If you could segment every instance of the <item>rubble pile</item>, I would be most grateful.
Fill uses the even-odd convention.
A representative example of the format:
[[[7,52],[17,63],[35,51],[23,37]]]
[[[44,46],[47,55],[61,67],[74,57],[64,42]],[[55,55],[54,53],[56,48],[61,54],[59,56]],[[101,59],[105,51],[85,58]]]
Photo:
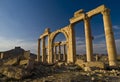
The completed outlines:
[[[50,64],[39,62],[35,60],[34,56],[30,57],[30,52],[26,51],[28,52],[25,52],[25,55],[17,55],[13,57],[0,59],[0,82],[10,82],[8,81],[15,82],[13,81],[18,82],[86,82],[84,81],[89,82],[87,81],[94,82],[118,82],[120,81],[120,63],[119,66],[116,68],[119,68],[119,69],[114,68],[116,67],[108,68],[106,70],[106,64],[101,62],[102,61],[90,62],[85,62],[85,60],[81,59],[77,59],[75,63],[69,63],[69,64],[65,62],[61,61],[55,62],[57,63]]]

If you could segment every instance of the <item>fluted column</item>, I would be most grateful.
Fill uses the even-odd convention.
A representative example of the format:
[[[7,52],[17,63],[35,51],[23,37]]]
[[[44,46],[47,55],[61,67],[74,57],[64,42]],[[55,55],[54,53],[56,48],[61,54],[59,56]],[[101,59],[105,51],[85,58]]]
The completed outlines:
[[[46,54],[45,49],[45,38],[42,38],[42,61],[43,63],[46,62],[46,59],[45,52]]]
[[[88,63],[90,61],[92,61],[93,50],[92,41],[91,30],[89,18],[86,16],[84,20],[85,31],[86,45],[86,53]]]
[[[40,46],[40,39],[38,39],[38,50],[37,61],[40,62],[40,49],[41,51]]]
[[[104,27],[105,33],[106,43],[108,55],[109,63],[110,66],[116,66],[117,65],[116,58],[117,52],[116,51],[116,47],[115,43],[114,36],[112,29],[112,25],[110,17],[110,13],[109,9],[106,9],[102,12],[103,16]]]

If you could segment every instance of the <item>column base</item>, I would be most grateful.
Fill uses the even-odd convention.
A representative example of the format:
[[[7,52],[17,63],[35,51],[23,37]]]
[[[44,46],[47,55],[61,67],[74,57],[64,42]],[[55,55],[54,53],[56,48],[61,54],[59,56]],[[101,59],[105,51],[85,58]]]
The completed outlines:
[[[92,62],[92,59],[87,59],[87,62]]]
[[[117,66],[117,61],[109,61],[109,66]]]

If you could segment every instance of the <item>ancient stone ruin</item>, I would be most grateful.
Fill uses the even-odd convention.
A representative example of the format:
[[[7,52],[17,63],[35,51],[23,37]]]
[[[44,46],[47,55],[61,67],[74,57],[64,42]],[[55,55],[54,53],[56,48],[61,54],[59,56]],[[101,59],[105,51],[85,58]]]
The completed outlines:
[[[117,55],[114,37],[112,29],[112,26],[110,18],[110,12],[108,8],[103,5],[100,6],[90,11],[85,13],[83,9],[80,10],[74,13],[74,18],[73,16],[70,20],[70,24],[69,25],[57,30],[53,32],[51,32],[49,28],[46,28],[43,34],[39,36],[38,43],[38,55],[31,53],[29,49],[27,51],[20,47],[16,47],[13,49],[6,51],[0,52],[0,82],[89,82],[87,81],[94,82],[119,82],[120,80],[120,55]],[[104,54],[100,55],[101,54],[94,54],[93,51],[93,46],[92,42],[93,38],[91,34],[90,20],[90,18],[98,14],[102,14],[103,15],[103,19],[105,34],[108,57]],[[74,26],[75,24],[80,22],[81,21],[85,22],[84,23],[85,32],[86,44],[86,54],[84,55],[76,55],[76,44]],[[64,35],[66,39],[65,41],[57,41],[59,42],[54,41],[55,37],[60,33],[64,34]],[[48,40],[45,39],[47,38]]]
[[[117,55],[115,43],[114,36],[112,28],[112,25],[110,17],[110,9],[105,6],[106,5],[102,5],[90,11],[85,13],[83,9],[80,10],[74,13],[74,15],[70,20],[69,19],[70,23],[69,25],[57,30],[51,33],[49,28],[45,29],[44,33],[41,35],[40,36],[38,40],[38,53],[37,60],[42,62],[45,63],[47,62],[48,64],[57,62],[55,61],[57,60],[61,60],[60,57],[61,53],[61,46],[64,46],[64,53],[62,58],[63,58],[62,60],[65,61],[68,63],[75,63],[76,61],[76,45],[75,34],[74,29],[73,29],[75,24],[80,22],[83,21],[84,21],[85,36],[86,42],[86,57],[87,62],[91,62],[93,58],[93,46],[92,41],[91,28],[90,23],[91,17],[95,16],[99,14],[102,14],[103,18],[103,20],[105,35],[106,42],[108,57],[109,65],[112,66],[116,66],[117,64],[116,59],[116,55]],[[66,39],[66,41],[65,42],[61,42],[53,43],[53,41],[57,34],[60,34],[58,33],[63,33],[65,35]],[[48,45],[45,45],[45,38],[48,37]],[[40,58],[40,50],[42,54],[42,61]],[[56,56],[56,52],[59,52],[58,57]],[[56,47],[59,47],[59,51],[56,50]],[[41,42],[42,40],[42,45],[40,44]],[[47,57],[46,55],[47,52]]]

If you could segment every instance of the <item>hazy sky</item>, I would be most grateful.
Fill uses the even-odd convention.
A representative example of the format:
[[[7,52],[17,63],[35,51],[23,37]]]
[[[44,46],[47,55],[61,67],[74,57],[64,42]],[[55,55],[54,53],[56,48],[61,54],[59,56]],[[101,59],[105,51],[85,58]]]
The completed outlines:
[[[89,11],[103,4],[104,4],[109,8],[111,9],[111,13],[112,24],[114,32],[117,49],[117,52],[120,54],[120,9],[119,5],[120,1],[118,0],[0,0],[0,51],[3,51],[11,49],[15,47],[16,46],[20,46],[25,49],[35,53],[37,52],[37,40],[42,33],[43,33],[45,28],[49,27],[52,30],[50,31],[54,31],[65,26],[69,24],[69,20],[72,16],[73,17],[74,12],[80,9],[84,9],[85,12]],[[91,23],[92,35],[94,36],[93,45],[94,49],[94,53],[106,53],[106,47],[104,33],[103,22],[102,15],[97,15],[91,19]],[[84,27],[83,22],[81,22],[75,26],[76,35],[77,53],[80,54],[85,53],[85,42]],[[63,40],[65,39],[62,35],[58,35],[56,38]]]

